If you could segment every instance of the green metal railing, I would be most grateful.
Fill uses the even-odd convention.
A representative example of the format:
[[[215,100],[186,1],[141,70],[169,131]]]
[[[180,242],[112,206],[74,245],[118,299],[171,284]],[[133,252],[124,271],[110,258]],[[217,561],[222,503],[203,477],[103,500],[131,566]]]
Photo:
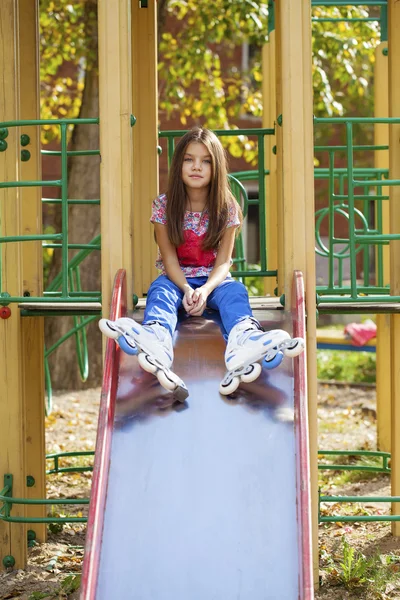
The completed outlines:
[[[355,166],[355,154],[362,152],[382,151],[388,150],[388,146],[366,145],[354,144],[353,129],[355,125],[396,124],[400,123],[400,118],[334,118],[330,119],[315,119],[315,126],[327,124],[342,125],[345,129],[346,144],[334,146],[315,146],[315,153],[328,153],[328,168],[315,168],[315,178],[328,180],[328,206],[317,211],[316,216],[316,253],[327,259],[328,273],[328,280],[326,284],[317,286],[318,301],[321,306],[325,302],[333,302],[338,304],[352,302],[365,303],[376,302],[383,303],[400,301],[400,296],[391,296],[389,287],[384,284],[383,273],[384,267],[383,246],[394,240],[400,239],[400,233],[388,233],[383,231],[383,202],[387,202],[390,197],[382,193],[382,187],[400,185],[400,180],[388,180],[388,170]],[[335,231],[339,220],[347,222],[347,235],[336,236]],[[328,243],[324,243],[320,231],[321,223],[328,218]],[[357,257],[360,253],[362,257],[363,275],[362,281],[357,280]],[[344,266],[346,259],[349,264],[348,282],[345,281]],[[345,161],[347,166],[336,166],[338,153]],[[375,275],[372,267],[375,260]]]
[[[43,198],[42,203],[47,204],[61,205],[61,232],[53,234],[45,234],[14,236],[2,236],[0,231],[0,306],[28,301],[26,296],[19,297],[10,295],[4,287],[1,275],[1,265],[3,258],[3,249],[5,244],[19,242],[40,242],[44,248],[56,249],[61,251],[61,265],[60,276],[57,281],[57,286],[52,285],[39,297],[29,297],[30,302],[42,303],[50,301],[57,303],[100,302],[101,296],[99,291],[84,291],[80,288],[75,290],[71,283],[73,277],[77,277],[78,271],[71,266],[69,258],[70,251],[83,250],[91,251],[100,249],[99,237],[96,243],[86,243],[73,244],[68,241],[68,210],[70,205],[75,204],[99,205],[99,200],[68,199],[68,158],[75,156],[96,156],[100,154],[99,150],[86,150],[74,151],[68,150],[68,139],[70,128],[76,125],[99,125],[99,119],[54,119],[50,120],[34,120],[12,121],[0,123],[1,138],[3,142],[0,151],[6,152],[9,129],[17,129],[18,134],[22,127],[58,126],[60,130],[60,151],[41,151],[44,156],[59,156],[61,160],[61,179],[50,180],[12,181],[0,182],[0,189],[13,188],[42,187],[56,187],[60,189],[60,199]]]
[[[265,167],[266,156],[265,151],[265,136],[276,134],[274,129],[258,128],[230,130],[215,130],[214,132],[219,138],[230,137],[255,137],[257,145],[258,168],[247,171],[235,172],[230,175],[231,189],[243,211],[246,218],[249,205],[254,205],[258,207],[258,221],[260,265],[260,270],[249,269],[245,256],[242,235],[238,236],[235,246],[234,268],[232,275],[239,278],[252,277],[276,277],[277,271],[268,269],[268,262],[266,238],[266,194],[265,177],[270,173]],[[166,139],[167,147],[168,169],[170,166],[175,147],[175,141],[186,132],[178,129],[171,131],[162,131],[158,134],[160,139]],[[247,181],[255,181],[258,191],[258,199],[249,199],[244,184]]]
[[[400,515],[364,515],[360,514],[352,515],[324,515],[322,504],[353,504],[376,503],[395,503],[400,502],[400,497],[392,496],[336,496],[324,495],[319,490],[319,499],[318,508],[319,522],[359,522],[364,521],[368,522],[381,521],[400,521]],[[390,475],[391,471],[389,464],[391,456],[390,453],[375,451],[318,451],[318,456],[324,458],[339,456],[340,457],[348,457],[360,459],[369,458],[381,459],[381,465],[371,464],[342,464],[319,462],[318,466],[318,470],[352,471],[378,473]]]

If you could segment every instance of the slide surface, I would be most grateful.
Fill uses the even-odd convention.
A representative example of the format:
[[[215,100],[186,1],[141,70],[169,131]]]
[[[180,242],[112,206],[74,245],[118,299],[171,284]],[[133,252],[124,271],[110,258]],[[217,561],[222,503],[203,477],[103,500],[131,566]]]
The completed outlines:
[[[181,318],[176,335],[174,369],[189,387],[189,397],[185,405],[171,405],[171,399],[153,376],[140,370],[136,359],[108,346],[107,351],[113,360],[103,386],[102,403],[106,405],[104,387],[110,390],[108,409],[101,410],[83,579],[81,598],[149,600],[291,600],[312,598],[310,575],[308,500],[299,479],[302,461],[298,422],[301,417],[295,405],[295,384],[293,361],[286,358],[278,369],[264,372],[256,382],[242,385],[232,397],[222,397],[217,390],[225,371],[223,358],[225,346],[216,313],[210,313],[204,318]],[[292,322],[283,310],[255,309],[255,315],[267,329],[283,328],[292,333]],[[281,420],[282,406],[295,411],[295,422]],[[133,318],[141,319],[142,313],[137,310]]]

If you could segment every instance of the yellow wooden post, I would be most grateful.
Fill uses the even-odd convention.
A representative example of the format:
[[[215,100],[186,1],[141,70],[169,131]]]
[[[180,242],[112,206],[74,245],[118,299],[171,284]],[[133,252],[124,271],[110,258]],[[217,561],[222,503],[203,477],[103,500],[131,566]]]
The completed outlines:
[[[274,270],[278,268],[278,210],[277,187],[277,164],[276,155],[273,150],[276,144],[276,140],[274,136],[267,136],[265,142],[266,167],[269,171],[269,175],[265,179],[266,201],[266,222],[267,262],[268,270]],[[269,32],[269,39],[268,43],[264,45],[262,52],[263,78],[262,92],[263,96],[263,128],[273,128],[276,120],[276,87],[275,82],[276,78],[275,71],[275,30]],[[264,285],[264,293],[273,296],[277,283],[275,278],[266,278]]]
[[[400,430],[400,348],[399,344],[400,334],[400,315],[395,314],[391,316],[391,378],[392,387],[391,391],[392,409],[391,452],[392,457],[391,466],[391,488],[393,496],[400,496],[400,442],[399,438]],[[396,0],[388,0],[388,37],[389,59],[389,116],[400,118],[400,83],[398,75],[400,64],[400,38],[398,34],[400,27],[400,3]],[[389,128],[389,159],[390,179],[400,179],[400,124],[392,124]],[[400,295],[400,241],[391,241],[390,246],[390,282],[392,295]],[[400,233],[400,186],[390,186],[390,224],[392,233]],[[392,522],[392,533],[396,536],[400,536],[400,521]],[[400,507],[399,503],[392,503],[392,515],[400,515]]]
[[[156,246],[153,234],[153,227],[150,222],[152,200],[158,195],[159,186],[158,163],[158,99],[157,76],[157,0],[148,0],[145,7],[138,1],[132,3],[132,70],[133,92],[133,111],[137,121],[133,131],[134,156],[133,161],[134,194],[133,223],[134,267],[133,271],[134,291],[139,297],[147,292],[150,284],[156,275],[155,263],[156,255]]]
[[[390,372],[391,364],[388,358],[388,350],[390,346],[390,315],[376,315],[377,329],[376,354],[376,371],[377,419],[377,432],[378,450],[391,452],[391,376]],[[374,117],[388,117],[389,113],[388,84],[388,69],[387,42],[383,42],[375,49],[375,57],[374,112]],[[387,124],[375,124],[375,145],[389,145],[389,128]],[[374,159],[375,167],[385,169],[389,168],[389,151],[377,150]],[[383,252],[384,270],[384,285],[390,284],[390,251],[389,246],[383,246]],[[389,205],[388,201],[382,201],[382,220],[383,232],[388,233],[390,229],[389,212]],[[382,195],[389,195],[389,189],[387,186],[382,188]]]
[[[282,44],[280,26],[280,2],[275,2],[275,76],[276,80],[275,91],[276,110],[275,111],[275,130],[276,152],[276,177],[277,217],[277,244],[278,254],[277,258],[278,274],[277,280],[278,296],[284,293],[284,274],[285,270],[283,244],[284,246],[284,229],[283,192],[283,153],[282,149],[283,143],[283,134],[280,119],[282,115],[282,60],[281,56],[282,48]]]
[[[283,268],[285,273],[279,273],[279,281],[283,283],[286,307],[291,305],[291,291],[293,271],[298,270],[303,272],[305,279],[307,322],[307,346],[308,392],[310,427],[310,447],[312,504],[314,579],[318,583],[318,483],[317,460],[317,389],[316,366],[316,302],[315,279],[313,134],[312,68],[311,53],[311,8],[309,0],[280,0],[276,3],[277,58],[277,78],[280,82],[279,99],[282,109],[282,147],[278,147],[278,157],[281,153],[282,167],[281,180],[283,212],[283,222],[279,221],[279,228],[283,238],[282,248],[283,258],[279,257],[279,269]]]
[[[32,477],[33,486],[28,486],[24,496],[32,498],[44,498],[46,494],[45,467],[44,395],[44,317],[28,317],[21,320],[22,343],[21,341],[26,426],[25,433],[26,455],[26,475]],[[20,117],[23,120],[40,118],[39,81],[39,44],[38,0],[19,0],[18,7],[19,12],[20,84]],[[43,271],[41,242],[23,243],[21,247],[22,258],[23,292],[32,296],[41,296],[43,289],[42,277]],[[21,225],[21,233],[25,235],[40,234],[42,227],[41,187],[20,189],[22,214]],[[36,127],[20,129],[20,133],[29,135],[30,143],[24,148],[30,152],[31,158],[27,161],[21,162],[20,180],[41,180],[40,130]],[[46,506],[27,506],[27,517],[46,517]],[[45,541],[47,528],[45,524],[29,524],[29,529],[35,530],[37,540]]]
[[[0,319],[0,388],[1,392],[0,405],[0,421],[2,425],[2,450],[0,454],[0,485],[2,489],[6,473],[13,476],[12,494],[17,497],[24,497],[26,493],[26,469],[24,445],[25,428],[24,401],[24,383],[21,357],[23,353],[20,315],[17,306],[11,306],[11,317],[6,320]],[[0,121],[17,120],[20,116],[19,107],[18,9],[15,0],[3,0],[0,13],[0,31],[2,32],[0,60],[0,70],[3,84],[0,89]],[[22,263],[21,244],[10,243],[1,245],[1,261],[2,291],[14,295],[21,296],[23,291]],[[9,555],[14,556],[16,568],[21,568],[25,566],[27,554],[26,524],[9,524],[0,520],[0,560]],[[21,234],[21,194],[17,188],[0,190],[0,219],[2,236]],[[16,181],[19,175],[19,157],[20,147],[17,128],[10,128],[7,139],[8,149],[0,154],[0,181]],[[14,505],[12,509],[13,516],[25,516],[26,512],[24,505]]]
[[[133,160],[131,119],[132,105],[131,56],[131,0],[98,0],[99,72],[99,113],[100,117],[101,187],[102,285],[102,297],[103,315],[108,314],[114,277],[117,270],[123,267],[127,272],[128,299],[132,296],[132,209],[133,197],[132,166]]]

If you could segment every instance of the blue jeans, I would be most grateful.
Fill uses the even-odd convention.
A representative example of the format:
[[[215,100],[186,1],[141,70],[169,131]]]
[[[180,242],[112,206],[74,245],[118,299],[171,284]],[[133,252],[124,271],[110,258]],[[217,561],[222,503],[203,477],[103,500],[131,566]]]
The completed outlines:
[[[177,313],[182,304],[184,294],[180,288],[176,285],[165,275],[160,275],[151,285],[148,292],[143,322],[145,324],[152,321],[156,321],[167,328],[173,336],[177,323]],[[207,307],[219,311],[223,326],[227,335],[238,322],[244,318],[252,316],[246,286],[230,277],[228,277],[211,292],[207,299]],[[186,278],[190,286],[195,289],[204,285],[209,277]]]

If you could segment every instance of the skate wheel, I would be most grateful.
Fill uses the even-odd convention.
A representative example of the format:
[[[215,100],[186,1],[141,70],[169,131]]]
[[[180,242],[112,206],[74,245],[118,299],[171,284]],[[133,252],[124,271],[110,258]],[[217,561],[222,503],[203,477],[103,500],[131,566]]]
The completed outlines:
[[[136,355],[138,354],[138,350],[136,346],[132,346],[125,337],[121,335],[118,339],[117,342],[120,347],[122,351],[129,355]]]
[[[219,390],[222,395],[227,395],[231,394],[236,391],[239,385],[240,381],[239,377],[233,376],[235,377],[224,378],[220,385]]]
[[[113,326],[113,322],[107,319],[103,318],[99,320],[98,325],[102,333],[108,337],[116,340],[120,337],[121,333]]]
[[[258,378],[262,370],[262,366],[258,363],[254,363],[248,366],[244,374],[242,374],[240,378],[242,382],[246,383],[250,383]]]
[[[164,371],[160,370],[157,373],[157,378],[159,382],[162,387],[169,391],[174,391],[178,384],[169,377],[167,375]]]
[[[304,349],[304,341],[300,339],[293,340],[294,343],[292,347],[285,348],[284,352],[285,356],[292,358],[299,355]]]
[[[158,369],[158,367],[152,360],[150,356],[144,353],[139,353],[138,357],[138,361],[141,368],[146,371],[150,373],[156,373]]]
[[[279,351],[271,360],[268,360],[264,359],[264,365],[266,369],[271,370],[279,366],[281,363],[284,357],[283,353]]]

